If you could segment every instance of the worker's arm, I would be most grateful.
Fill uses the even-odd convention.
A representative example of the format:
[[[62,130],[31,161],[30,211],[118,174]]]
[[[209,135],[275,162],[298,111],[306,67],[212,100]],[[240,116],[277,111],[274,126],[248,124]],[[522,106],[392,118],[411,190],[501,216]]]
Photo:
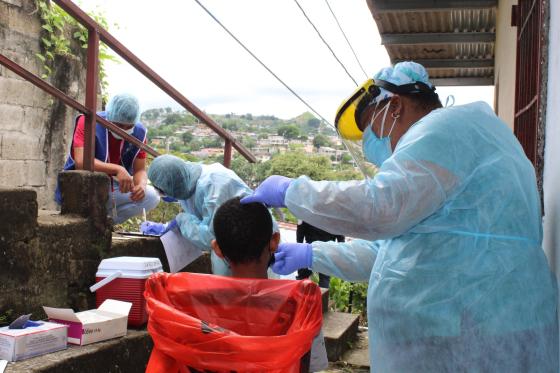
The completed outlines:
[[[100,172],[104,172],[110,176],[116,176],[119,184],[119,188],[122,193],[130,192],[133,184],[133,180],[131,176],[125,168],[121,166],[116,164],[108,163],[101,161],[97,159],[94,159],[94,171]],[[76,170],[83,170],[84,147],[73,147],[73,152]]]
[[[145,191],[147,183],[146,160],[145,158],[135,158],[133,166],[134,171],[133,180],[134,185],[131,190],[131,200],[135,202],[143,199],[145,195]]]
[[[370,277],[371,272],[381,245],[385,241],[368,241],[356,239],[349,242],[341,242],[327,241],[329,242],[316,241],[312,243],[312,269],[317,272],[340,278],[346,281],[355,282],[368,282]]]

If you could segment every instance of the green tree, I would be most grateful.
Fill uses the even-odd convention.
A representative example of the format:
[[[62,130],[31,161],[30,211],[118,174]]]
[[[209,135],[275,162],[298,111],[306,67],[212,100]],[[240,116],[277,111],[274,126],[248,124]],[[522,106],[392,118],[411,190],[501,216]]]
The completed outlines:
[[[269,162],[271,167],[266,171],[267,176],[276,174],[291,177],[298,177],[305,174],[314,180],[323,180],[327,178],[331,169],[330,161],[327,157],[314,155],[310,156],[300,151],[295,151],[275,155]]]
[[[327,137],[321,134],[318,134],[314,137],[313,142],[313,146],[318,149],[318,148],[323,147],[329,146],[331,145],[330,142]]]
[[[179,113],[171,113],[164,119],[163,124],[170,125],[177,124],[181,124],[185,123],[185,116]]]
[[[308,127],[316,129],[320,127],[319,126],[321,122],[319,119],[315,118],[311,118],[307,121],[307,125]]]
[[[184,132],[182,135],[182,140],[184,144],[185,145],[186,145],[192,141],[194,136],[193,135],[191,132]]]
[[[353,159],[351,155],[347,153],[343,153],[345,154],[342,154],[341,161],[342,164],[351,164]]]
[[[239,125],[235,122],[231,122],[229,123],[225,123],[221,126],[225,129],[232,131],[237,131],[239,129]]]
[[[250,149],[254,148],[256,145],[256,141],[252,138],[248,136],[244,136],[242,139],[242,144],[246,147]]]
[[[281,136],[285,137],[287,139],[295,139],[299,137],[301,135],[300,130],[296,125],[285,125],[280,127],[279,126],[277,133]]]

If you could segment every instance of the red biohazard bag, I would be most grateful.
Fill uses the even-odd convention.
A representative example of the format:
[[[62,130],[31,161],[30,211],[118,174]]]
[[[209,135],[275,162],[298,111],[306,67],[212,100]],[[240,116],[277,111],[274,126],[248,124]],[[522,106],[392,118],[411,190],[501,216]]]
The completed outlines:
[[[310,281],[241,279],[194,273],[156,273],[147,280],[145,294],[149,319],[148,330],[154,342],[154,346],[146,372],[151,373],[187,373],[199,370],[220,373],[233,372],[300,373],[300,359],[310,350],[313,339],[319,333],[322,322],[321,294],[318,286]]]

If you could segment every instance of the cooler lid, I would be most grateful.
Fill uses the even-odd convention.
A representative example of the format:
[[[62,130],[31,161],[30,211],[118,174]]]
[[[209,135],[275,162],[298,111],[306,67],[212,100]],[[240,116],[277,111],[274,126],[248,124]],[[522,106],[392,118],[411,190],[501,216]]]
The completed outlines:
[[[100,262],[98,269],[99,271],[114,270],[143,271],[156,272],[162,268],[162,264],[158,258],[148,257],[136,257],[122,256],[124,257],[119,257],[104,259]]]

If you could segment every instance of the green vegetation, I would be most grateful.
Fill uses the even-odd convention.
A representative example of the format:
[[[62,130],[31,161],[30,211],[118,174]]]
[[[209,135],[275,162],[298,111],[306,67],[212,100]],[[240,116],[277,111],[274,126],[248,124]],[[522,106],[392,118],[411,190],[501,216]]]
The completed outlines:
[[[295,139],[299,137],[300,137],[300,130],[298,126],[292,124],[290,125],[285,125],[278,128],[278,135],[282,136],[289,140],[291,139]]]
[[[319,133],[319,134],[316,135],[313,140],[313,146],[318,149],[318,148],[323,147],[329,147],[332,145],[326,136],[323,135]]]
[[[356,313],[360,315],[362,325],[367,325],[367,283],[351,283],[335,277],[331,277],[329,292],[329,297],[331,301],[331,306],[335,311]]]
[[[56,56],[72,56],[76,57],[82,52],[71,50],[71,40],[74,39],[85,50],[88,45],[88,30],[84,27],[57,5],[47,0],[35,0],[36,7],[41,17],[43,33],[41,39],[42,53],[37,53],[36,56],[42,63],[44,72],[40,75],[43,79],[47,79],[51,74],[54,61]],[[108,101],[106,95],[108,84],[105,66],[106,61],[118,61],[110,52],[108,47],[104,43],[100,42],[99,49],[99,80],[104,101]],[[102,27],[107,30],[108,28],[108,23],[103,13],[93,12],[88,14]]]

